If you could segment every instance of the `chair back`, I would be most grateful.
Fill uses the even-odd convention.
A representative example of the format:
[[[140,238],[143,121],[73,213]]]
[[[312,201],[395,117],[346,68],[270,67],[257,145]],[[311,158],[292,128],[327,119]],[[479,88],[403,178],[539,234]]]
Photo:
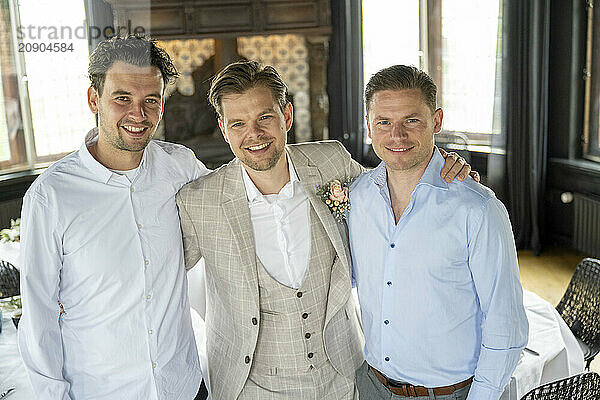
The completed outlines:
[[[584,342],[591,350],[594,355],[600,351],[600,260],[589,258],[584,258],[577,266],[573,276],[566,291],[561,300],[556,308],[559,313],[574,335]]]
[[[600,375],[594,372],[589,372],[546,384],[532,390],[520,399],[522,400],[585,400],[600,399]]]
[[[0,260],[0,298],[4,298],[9,297],[16,296],[20,294],[20,289],[19,282],[20,276],[19,271],[11,264],[5,261]]]

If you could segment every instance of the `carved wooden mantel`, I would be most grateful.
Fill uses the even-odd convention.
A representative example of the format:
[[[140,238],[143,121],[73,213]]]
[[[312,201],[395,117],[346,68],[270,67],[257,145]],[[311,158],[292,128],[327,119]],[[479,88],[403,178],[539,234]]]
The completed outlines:
[[[294,140],[300,141],[328,139],[328,119],[329,109],[326,80],[329,41],[331,30],[330,0],[106,0],[113,8],[115,29],[118,34],[122,33],[119,27],[124,27],[132,33],[144,33],[164,42],[175,41],[179,47],[190,39],[207,39],[214,42],[214,55],[208,60],[214,72],[206,71],[204,66],[191,68],[187,65],[178,65],[189,91],[182,91],[168,100],[163,123],[165,139],[182,143],[193,149],[198,157],[214,168],[227,159],[228,146],[221,139],[217,129],[211,136],[214,121],[207,122],[198,116],[215,119],[203,93],[195,94],[195,89],[207,90],[206,81],[226,63],[237,60],[236,51],[240,46],[240,40],[247,40],[278,36],[283,38],[287,34],[302,38],[302,46],[308,67],[308,83],[305,96],[309,98],[301,105],[302,93],[295,93],[297,102]],[[284,60],[280,57],[269,57],[259,52],[249,56],[240,51],[240,55],[282,68],[280,72],[285,76],[285,65],[279,65]],[[233,54],[221,61],[224,55],[219,49],[229,42]],[[292,87],[298,79],[287,78]],[[183,57],[190,62],[191,51]],[[214,156],[223,152],[225,159]],[[177,51],[172,51],[177,62]],[[177,133],[180,137],[172,137],[173,132]],[[295,48],[286,49],[291,54]],[[194,117],[183,118],[188,114]],[[263,43],[267,48],[270,43]]]
[[[330,0],[178,0],[107,0],[113,7],[116,26],[144,27],[144,32],[161,39],[208,38],[232,37],[254,35],[265,35],[279,33],[290,33],[308,35],[329,35],[331,31]]]

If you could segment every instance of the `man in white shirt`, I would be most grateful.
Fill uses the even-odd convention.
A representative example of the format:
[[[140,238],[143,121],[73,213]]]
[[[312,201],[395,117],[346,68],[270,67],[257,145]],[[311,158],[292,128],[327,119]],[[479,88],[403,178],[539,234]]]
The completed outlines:
[[[179,145],[151,140],[163,113],[165,84],[178,75],[169,56],[152,41],[135,36],[102,41],[90,57],[88,100],[90,110],[97,116],[98,126],[90,131],[80,149],[49,167],[31,186],[24,198],[21,235],[22,255],[21,284],[23,315],[19,329],[19,347],[33,387],[39,399],[132,399],[189,400],[196,396],[202,378],[191,322],[178,213],[174,196],[184,184],[208,172],[189,149]]]

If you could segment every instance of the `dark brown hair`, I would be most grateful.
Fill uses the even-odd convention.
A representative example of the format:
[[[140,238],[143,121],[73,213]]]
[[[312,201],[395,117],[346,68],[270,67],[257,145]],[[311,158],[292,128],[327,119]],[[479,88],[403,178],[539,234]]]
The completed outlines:
[[[179,74],[170,57],[166,51],[156,45],[156,41],[148,37],[139,35],[129,35],[122,37],[116,36],[104,41],[100,42],[89,58],[88,76],[91,82],[91,86],[101,95],[103,89],[107,71],[115,61],[120,61],[141,67],[150,66],[156,67],[160,70],[165,86],[170,82],[176,78]]]
[[[369,112],[371,100],[376,92],[386,90],[417,89],[421,91],[423,98],[425,102],[433,113],[436,109],[436,101],[437,87],[429,75],[413,66],[399,65],[395,65],[379,71],[370,78],[365,90],[365,101],[367,113]]]

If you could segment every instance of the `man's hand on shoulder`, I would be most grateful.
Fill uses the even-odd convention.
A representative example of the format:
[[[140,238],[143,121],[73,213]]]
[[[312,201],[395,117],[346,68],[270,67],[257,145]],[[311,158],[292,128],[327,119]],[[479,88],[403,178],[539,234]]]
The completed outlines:
[[[442,148],[438,148],[441,154],[445,159],[445,163],[441,171],[441,176],[445,181],[449,183],[456,178],[460,181],[464,181],[469,174],[476,182],[480,182],[480,174],[476,171],[472,171],[470,164],[467,163],[466,160],[454,152],[448,153]]]

